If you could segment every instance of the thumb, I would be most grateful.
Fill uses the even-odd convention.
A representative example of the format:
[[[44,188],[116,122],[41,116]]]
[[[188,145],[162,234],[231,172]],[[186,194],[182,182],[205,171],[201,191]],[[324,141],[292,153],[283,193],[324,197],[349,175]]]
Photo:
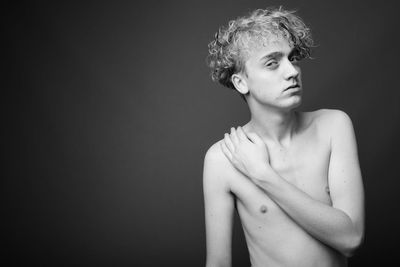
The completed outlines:
[[[265,144],[262,140],[257,134],[253,132],[249,132],[248,134],[247,132],[247,136],[250,140],[251,141],[254,143],[258,145],[265,145]]]

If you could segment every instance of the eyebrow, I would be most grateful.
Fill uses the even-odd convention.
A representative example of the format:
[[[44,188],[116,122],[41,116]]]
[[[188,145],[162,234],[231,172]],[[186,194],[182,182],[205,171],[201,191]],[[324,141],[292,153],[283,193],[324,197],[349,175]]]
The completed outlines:
[[[277,59],[275,58],[279,58],[283,57],[284,54],[281,52],[273,52],[271,53],[270,53],[264,56],[259,60],[261,61],[268,60],[273,58]]]
[[[266,55],[261,58],[260,61],[263,61],[268,60],[273,58],[274,59],[278,59],[283,57],[284,55],[284,53],[279,51],[275,51],[277,52],[273,52]],[[294,54],[295,52],[296,54],[296,49],[292,48],[288,55],[290,56]]]

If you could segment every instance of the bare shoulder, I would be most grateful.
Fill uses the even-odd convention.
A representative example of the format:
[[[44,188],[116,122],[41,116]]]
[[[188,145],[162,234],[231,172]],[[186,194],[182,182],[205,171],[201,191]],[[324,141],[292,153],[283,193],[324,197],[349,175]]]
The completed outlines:
[[[222,151],[221,147],[221,143],[224,140],[220,140],[212,145],[207,151],[205,155],[204,162],[203,178],[204,182],[222,186],[229,190],[229,178],[237,172]]]
[[[352,123],[350,117],[343,111],[336,109],[321,109],[316,111],[308,112],[303,112],[304,120],[315,126],[323,133],[330,135],[347,129],[352,128]]]
[[[223,140],[219,140],[219,141],[213,144],[207,151],[205,155],[204,164],[205,162],[205,167],[209,167],[215,169],[228,169],[225,171],[229,171],[230,169],[234,169],[234,168],[230,162],[226,157],[223,152],[221,146],[221,142],[222,144]]]
[[[207,151],[205,155],[205,161],[210,162],[218,162],[220,163],[226,160],[226,158],[222,151],[221,146],[221,142],[223,142],[223,140],[219,140],[210,147]]]

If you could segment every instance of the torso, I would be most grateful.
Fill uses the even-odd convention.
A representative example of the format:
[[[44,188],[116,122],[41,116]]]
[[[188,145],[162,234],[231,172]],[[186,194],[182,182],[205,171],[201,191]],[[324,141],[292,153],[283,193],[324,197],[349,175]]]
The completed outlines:
[[[264,266],[283,266],[287,267],[294,266],[298,267],[303,266],[309,267],[316,266],[320,267],[347,266],[346,259],[341,254],[312,237],[295,222],[264,192],[240,172],[236,171],[229,177],[229,187],[234,196],[246,239],[251,261],[253,267]],[[321,111],[303,113],[299,116],[300,120],[298,131],[293,137],[290,146],[284,149],[267,143],[272,168],[282,177],[315,199],[330,206],[331,204],[328,185],[328,173],[330,153],[330,141],[329,134],[324,132],[324,127],[321,127]]]

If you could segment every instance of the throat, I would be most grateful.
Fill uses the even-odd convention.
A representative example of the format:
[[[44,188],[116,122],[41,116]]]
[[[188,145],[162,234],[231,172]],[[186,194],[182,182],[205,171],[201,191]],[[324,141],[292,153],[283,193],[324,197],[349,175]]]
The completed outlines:
[[[254,116],[253,115],[251,121],[244,128],[250,131],[256,133],[268,144],[274,144],[283,148],[287,148],[290,146],[292,139],[296,134],[298,130],[299,121],[299,117],[298,113],[294,111],[286,114],[282,114],[274,116],[268,116],[265,118],[260,119]]]

